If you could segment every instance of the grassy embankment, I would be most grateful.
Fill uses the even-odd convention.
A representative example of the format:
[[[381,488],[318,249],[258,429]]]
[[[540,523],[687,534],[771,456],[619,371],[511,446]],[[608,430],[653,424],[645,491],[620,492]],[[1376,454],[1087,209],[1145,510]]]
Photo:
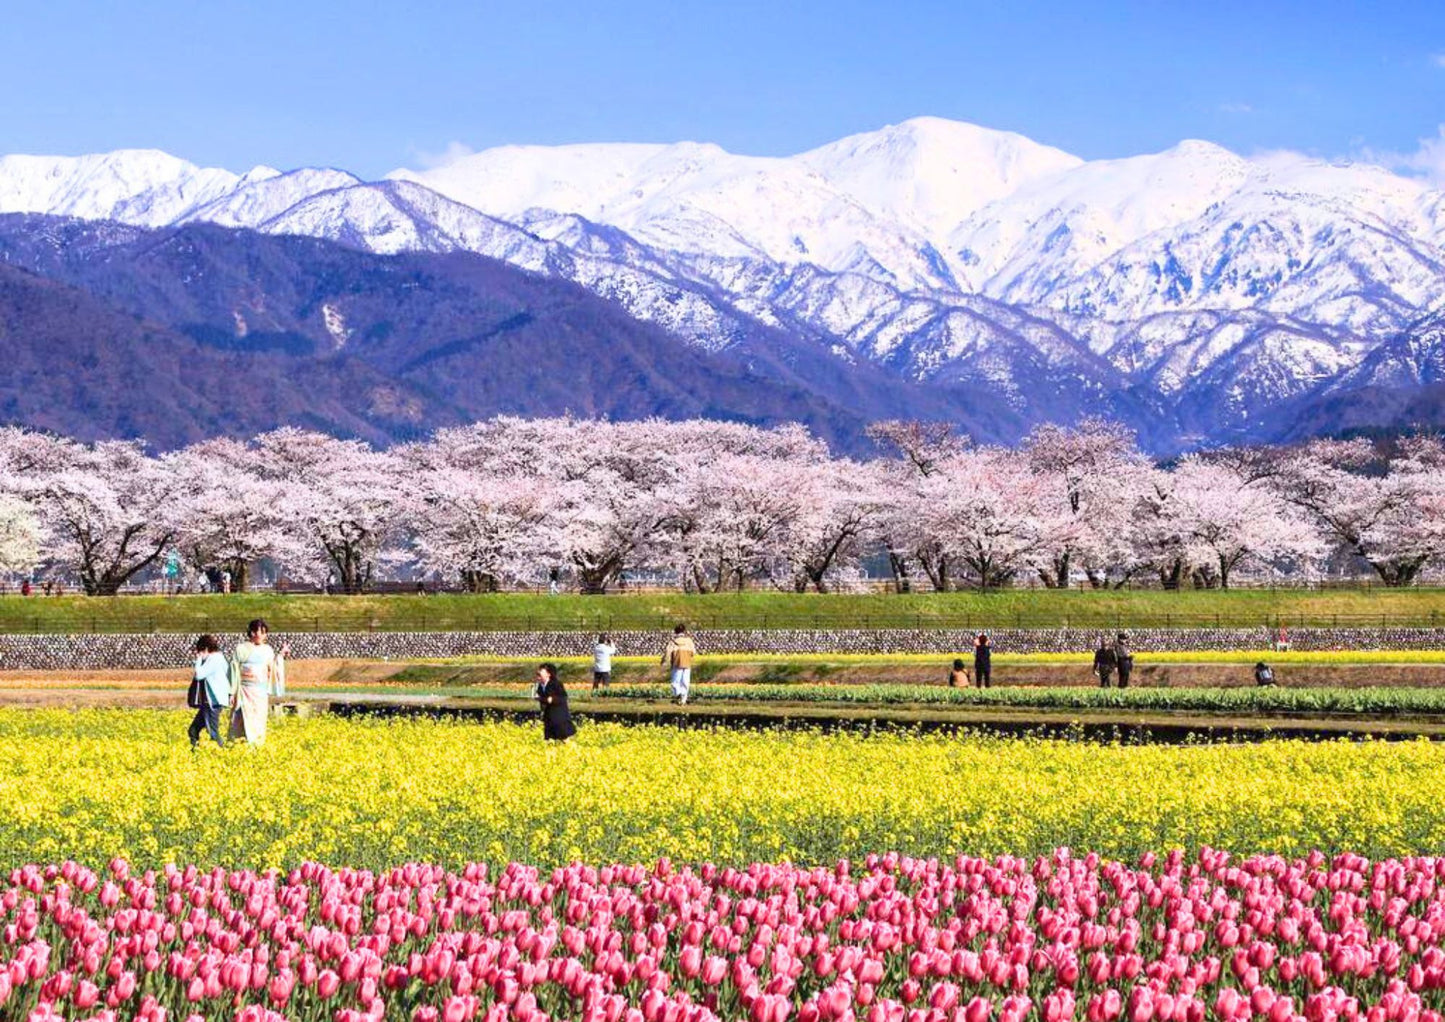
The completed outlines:
[[[1054,627],[1111,628],[1306,625],[1445,625],[1445,590],[1430,588],[1395,590],[1363,587],[1332,590],[1251,590],[1167,592],[1151,590],[1070,591],[1008,590],[987,593],[826,595],[759,592],[700,595],[666,593],[590,596],[519,593],[474,596],[453,594],[334,597],[303,595],[246,594],[173,597],[131,596],[113,598],[0,596],[0,632],[61,632],[238,631],[250,617],[264,616],[276,630],[663,629],[682,619],[701,629],[720,627],[775,628]]]

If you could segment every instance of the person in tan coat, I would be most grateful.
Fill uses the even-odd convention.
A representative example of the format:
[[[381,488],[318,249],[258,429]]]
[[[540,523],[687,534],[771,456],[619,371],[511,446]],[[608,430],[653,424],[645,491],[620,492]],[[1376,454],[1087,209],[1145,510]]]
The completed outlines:
[[[686,624],[678,623],[675,627],[673,637],[664,651],[661,662],[670,668],[670,682],[674,698],[680,704],[687,704],[689,695],[691,672],[697,651],[694,641],[687,631]]]

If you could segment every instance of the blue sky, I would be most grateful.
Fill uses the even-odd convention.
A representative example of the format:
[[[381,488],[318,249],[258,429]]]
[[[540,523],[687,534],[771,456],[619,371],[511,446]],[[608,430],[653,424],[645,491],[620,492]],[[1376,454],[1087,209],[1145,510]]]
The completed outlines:
[[[1286,148],[1333,156],[1369,151],[1399,162],[1445,162],[1445,141],[1420,149],[1445,123],[1445,3],[1440,0],[1215,0],[1205,4],[1061,0],[864,2],[535,0],[499,3],[377,2],[94,2],[47,0],[10,5],[0,26],[0,152],[83,153],[129,146],[156,146],[198,162],[231,167],[335,164],[368,176],[418,164],[456,144],[476,148],[505,143],[707,140],[741,153],[784,154],[915,115],[932,114],[1013,130],[1090,158],[1155,151],[1187,137],[1210,139],[1243,153]]]

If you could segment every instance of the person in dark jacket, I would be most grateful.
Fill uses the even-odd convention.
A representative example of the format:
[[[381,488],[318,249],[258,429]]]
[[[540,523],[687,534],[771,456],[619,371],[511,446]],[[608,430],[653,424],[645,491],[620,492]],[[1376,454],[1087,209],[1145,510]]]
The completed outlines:
[[[1099,646],[1094,656],[1093,667],[1094,673],[1099,677],[1100,688],[1110,688],[1117,661],[1114,650],[1109,646],[1107,640],[1101,636]]]
[[[539,666],[536,677],[536,694],[541,711],[544,727],[544,739],[549,740],[565,741],[577,732],[571,718],[566,690],[559,678],[556,665],[549,662]]]
[[[981,688],[988,688],[991,684],[991,646],[988,635],[980,632],[975,639],[974,652],[974,675],[976,684]]]
[[[1275,684],[1275,677],[1271,668],[1264,662],[1258,662],[1255,666],[1254,674],[1256,686],[1271,686]]]
[[[1116,638],[1114,650],[1119,689],[1123,689],[1128,687],[1134,659],[1128,641],[1127,633],[1119,632]]]

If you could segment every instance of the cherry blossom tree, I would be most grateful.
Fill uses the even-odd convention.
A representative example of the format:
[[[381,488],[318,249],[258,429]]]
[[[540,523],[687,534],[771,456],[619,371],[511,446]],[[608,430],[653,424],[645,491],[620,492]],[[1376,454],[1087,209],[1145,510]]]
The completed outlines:
[[[32,509],[18,497],[0,493],[0,573],[28,573],[40,559],[40,540],[38,523]]]
[[[980,448],[940,460],[928,475],[917,474],[900,502],[895,505],[887,529],[889,543],[902,544],[902,554],[918,563],[936,591],[948,591],[966,583],[985,588],[1005,585],[1034,562],[1046,545],[1040,508],[1044,498],[1045,484],[1016,453],[996,448]]]
[[[725,453],[708,460],[682,461],[676,480],[661,493],[662,528],[670,538],[677,567],[686,588],[706,593],[731,587],[741,589],[748,580],[762,574],[769,561],[790,544],[792,528],[805,510],[804,496],[791,480],[791,461],[750,454]]]
[[[885,466],[879,481],[896,495],[891,514],[885,512],[880,523],[882,545],[886,549],[897,592],[910,591],[912,566],[918,563],[937,589],[941,578],[945,587],[948,582],[948,559],[936,542],[920,534],[913,512],[921,500],[924,487],[920,481],[934,474],[942,462],[968,450],[970,438],[956,434],[951,424],[910,420],[889,420],[871,424],[866,433],[880,449],[895,460]]]
[[[274,475],[263,475],[257,450],[244,442],[216,438],[161,458],[178,484],[170,513],[175,526],[175,547],[195,570],[221,569],[229,572],[235,592],[248,589],[252,571],[258,560],[270,559],[295,577],[315,578],[320,563],[300,526],[288,484]]]
[[[1235,464],[1214,462],[1198,457],[1185,457],[1171,474],[1172,494],[1169,510],[1184,545],[1184,556],[1193,567],[1199,585],[1228,588],[1233,570],[1243,562],[1265,566],[1285,560],[1304,561],[1319,557],[1326,548],[1302,514],[1263,483],[1252,479]]]
[[[1140,570],[1150,570],[1155,573],[1162,588],[1170,590],[1180,589],[1192,564],[1185,518],[1176,512],[1173,475],[1166,471],[1154,469],[1147,472],[1129,524],[1130,552],[1124,570],[1126,576]]]
[[[810,462],[790,467],[785,484],[799,497],[799,509],[775,557],[771,577],[796,592],[806,592],[810,587],[821,593],[834,588],[836,577],[843,571],[856,569],[865,547],[885,519],[890,495],[881,487],[882,477],[876,466],[840,459]]]
[[[560,488],[545,475],[493,460],[491,472],[468,462],[486,464],[489,458],[476,458],[477,448],[455,431],[446,442],[417,445],[398,452],[398,459],[413,466],[405,485],[404,502],[415,555],[424,568],[457,578],[468,592],[494,592],[509,584],[538,581],[540,565],[554,563],[559,555],[557,508],[561,497]]]
[[[956,433],[952,424],[944,422],[929,422],[914,420],[885,420],[870,425],[866,431],[869,438],[885,452],[903,458],[919,475],[931,475],[942,461],[964,451],[971,445],[968,438]]]
[[[1111,570],[1129,561],[1129,530],[1138,500],[1145,494],[1149,464],[1137,448],[1133,434],[1122,425],[1098,418],[1086,418],[1072,429],[1050,424],[1036,427],[1025,440],[1022,448],[1031,471],[1041,478],[1044,497],[1040,506],[1042,543],[1035,564],[1037,575],[1046,588],[1067,588],[1074,570],[1083,570],[1093,586],[1106,585]]]
[[[349,593],[361,592],[373,580],[379,564],[397,558],[400,535],[400,492],[403,475],[395,455],[376,451],[362,441],[338,439],[312,432],[286,428],[259,436],[255,442],[255,462],[260,480],[281,485],[284,495],[275,508],[288,529],[305,538],[324,555],[328,569],[334,571],[340,590]]]
[[[1445,459],[1439,438],[1422,436],[1399,443],[1395,452],[1382,458],[1366,440],[1317,440],[1281,455],[1273,483],[1282,497],[1307,513],[1320,533],[1369,565],[1386,586],[1400,586],[1412,583],[1427,563],[1445,553]]]
[[[38,520],[50,558],[76,574],[86,595],[113,596],[120,588],[159,559],[175,534],[172,513],[175,479],[160,462],[147,456],[139,442],[105,441],[91,445],[19,431],[9,431],[3,439],[6,487],[28,505]],[[9,468],[24,460],[25,466],[12,473]]]

